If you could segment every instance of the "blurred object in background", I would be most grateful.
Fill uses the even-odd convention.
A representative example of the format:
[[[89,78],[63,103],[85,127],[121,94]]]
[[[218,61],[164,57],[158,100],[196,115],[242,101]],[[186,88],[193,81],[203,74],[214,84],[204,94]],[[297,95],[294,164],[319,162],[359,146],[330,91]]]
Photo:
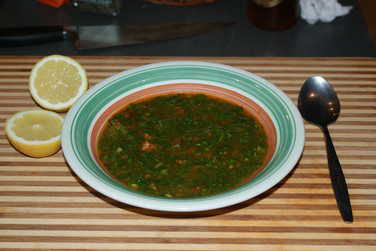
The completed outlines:
[[[219,0],[145,0],[145,1],[157,4],[171,5],[174,6],[190,6],[203,4],[208,3],[213,3]]]
[[[314,24],[319,21],[328,23],[333,21],[337,17],[347,15],[351,10],[353,6],[343,6],[336,0],[300,0],[301,17],[305,20],[310,24]]]
[[[83,11],[97,14],[101,14],[115,16],[119,15],[122,4],[122,0],[72,0],[72,4],[73,6],[78,8]]]
[[[247,13],[250,23],[254,24],[258,28],[269,30],[285,30],[295,25],[297,21],[298,17],[298,0],[249,0],[249,3]]]
[[[71,0],[39,0],[37,1],[43,4],[46,4],[53,7],[58,8],[65,4],[66,3],[67,3]]]

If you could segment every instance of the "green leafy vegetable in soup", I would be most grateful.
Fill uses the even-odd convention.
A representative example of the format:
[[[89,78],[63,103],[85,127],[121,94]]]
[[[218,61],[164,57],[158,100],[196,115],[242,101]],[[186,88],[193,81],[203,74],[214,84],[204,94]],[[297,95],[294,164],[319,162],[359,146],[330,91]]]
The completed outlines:
[[[131,104],[110,118],[100,136],[98,143],[98,150],[100,161],[109,174],[121,183],[132,189],[148,195],[168,197],[196,197],[214,195],[234,188],[244,183],[262,166],[267,150],[267,137],[261,124],[253,117],[245,113],[241,107],[203,94],[178,94],[161,96]]]

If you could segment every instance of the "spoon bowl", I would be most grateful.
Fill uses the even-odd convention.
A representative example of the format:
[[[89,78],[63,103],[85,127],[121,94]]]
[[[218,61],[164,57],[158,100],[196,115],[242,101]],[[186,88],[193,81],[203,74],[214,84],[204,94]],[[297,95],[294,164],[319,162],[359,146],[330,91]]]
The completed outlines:
[[[315,76],[307,79],[300,90],[298,101],[298,107],[301,114],[304,119],[320,127],[325,135],[328,163],[332,185],[339,210],[344,221],[349,222],[353,221],[352,209],[349,197],[348,190],[344,175],[328,130],[328,125],[335,122],[338,118],[340,113],[340,102],[335,91],[329,83],[323,78],[319,76]]]
[[[335,91],[331,86],[324,78],[317,76],[310,78],[306,80],[300,92],[298,104],[299,109],[303,117],[308,121],[319,126],[326,126],[330,124],[335,122],[338,118],[340,113],[340,102]]]

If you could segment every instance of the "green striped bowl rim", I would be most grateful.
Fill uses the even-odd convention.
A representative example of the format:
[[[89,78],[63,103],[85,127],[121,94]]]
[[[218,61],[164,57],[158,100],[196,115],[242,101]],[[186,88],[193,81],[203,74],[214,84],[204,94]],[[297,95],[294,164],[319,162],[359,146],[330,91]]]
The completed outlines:
[[[229,206],[252,198],[268,190],[279,182],[294,168],[302,153],[304,145],[304,128],[303,121],[296,107],[286,94],[281,90],[261,77],[246,71],[226,65],[213,63],[193,61],[172,61],[151,64],[124,71],[109,78],[94,86],[76,102],[66,115],[63,126],[62,137],[62,147],[65,158],[72,170],[86,183],[99,192],[115,200],[131,205],[151,209],[165,211],[197,211],[214,209]],[[161,198],[149,196],[134,192],[111,179],[98,165],[90,148],[91,132],[96,121],[105,110],[117,101],[132,93],[147,88],[173,83],[197,83],[217,86],[235,91],[253,100],[267,112],[275,125],[277,133],[277,142],[275,152],[267,167],[253,179],[249,182],[238,188],[228,192],[209,197],[182,199]]]

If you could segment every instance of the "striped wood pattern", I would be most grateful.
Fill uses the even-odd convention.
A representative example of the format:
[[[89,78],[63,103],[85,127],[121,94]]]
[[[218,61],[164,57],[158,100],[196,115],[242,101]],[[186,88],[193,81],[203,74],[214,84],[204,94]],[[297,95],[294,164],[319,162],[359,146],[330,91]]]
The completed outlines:
[[[0,250],[197,250],[376,250],[376,63],[376,59],[364,58],[180,58],[154,57],[75,57],[87,70],[90,86],[94,85],[105,78],[124,70],[149,63],[171,60],[201,60],[227,64],[258,74],[284,90],[296,104],[299,89],[304,80],[311,75],[323,75],[333,84],[339,94],[343,110],[338,122],[330,127],[333,138],[348,184],[354,212],[355,223],[351,224],[342,223],[331,188],[322,133],[314,126],[306,124],[306,142],[304,154],[299,164],[289,176],[274,188],[261,196],[229,208],[192,214],[174,214],[144,210],[113,201],[92,190],[77,178],[65,163],[61,152],[49,158],[34,159],[21,155],[12,148],[4,136],[4,124],[6,118],[18,111],[36,107],[28,92],[28,79],[31,68],[40,57],[0,57]]]

